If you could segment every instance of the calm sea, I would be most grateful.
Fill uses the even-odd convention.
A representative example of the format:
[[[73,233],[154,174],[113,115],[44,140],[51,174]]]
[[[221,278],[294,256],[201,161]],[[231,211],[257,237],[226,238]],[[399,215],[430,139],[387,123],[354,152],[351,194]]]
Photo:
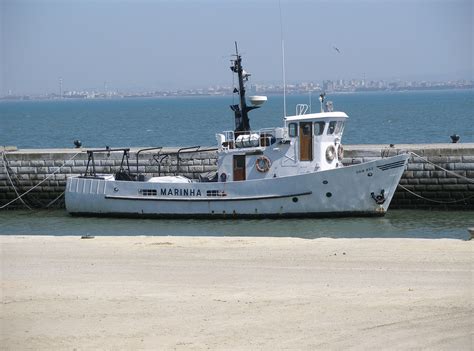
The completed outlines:
[[[434,211],[392,210],[387,213],[385,217],[363,218],[296,219],[230,220],[175,220],[153,219],[87,218],[69,216],[65,210],[50,210],[30,211],[17,210],[13,211],[0,211],[0,235],[67,235],[80,236],[89,234],[94,236],[107,235],[191,236],[254,236],[316,238],[322,237],[343,238],[372,238],[376,237],[391,238],[445,238],[468,239],[469,235],[467,228],[474,226],[474,216],[472,211]]]
[[[146,99],[35,101],[0,102],[0,145],[15,145],[20,148],[43,148],[72,147],[74,139],[80,139],[85,147],[174,146],[215,145],[215,132],[233,129],[233,115],[228,106],[233,103],[232,97],[181,97]],[[467,228],[474,226],[474,212],[433,212],[392,210],[382,218],[256,220],[139,220],[103,218],[72,218],[63,210],[46,211],[0,211],[0,234],[67,235],[191,235],[228,236],[286,236],[310,238],[325,237],[383,237],[468,238]],[[344,111],[351,117],[346,127],[343,141],[347,144],[431,143],[448,142],[452,133],[461,135],[461,142],[474,142],[474,90],[463,91],[393,92],[334,94],[328,98],[334,102],[335,109]],[[251,113],[251,126],[255,129],[282,125],[283,96],[269,96],[268,103]],[[287,97],[287,115],[295,114],[296,103],[311,103],[313,113],[319,110],[318,95]]]
[[[233,114],[229,107],[233,102],[233,97],[179,97],[175,98],[92,100],[31,101],[0,102],[0,145],[14,145],[20,148],[43,148],[72,147],[75,139],[81,140],[84,147],[173,146],[215,145],[215,132],[233,129]],[[343,140],[345,144],[374,143],[383,144],[451,142],[449,136],[457,132],[461,137],[461,142],[474,142],[474,90],[452,90],[445,91],[387,92],[344,94],[334,94],[328,98],[334,102],[335,110],[345,111],[350,118],[346,127]],[[255,129],[282,125],[283,96],[269,96],[268,102],[261,108],[251,112],[251,127]],[[295,114],[296,103],[311,103],[313,113],[319,110],[318,95],[305,95],[287,97],[287,115]]]

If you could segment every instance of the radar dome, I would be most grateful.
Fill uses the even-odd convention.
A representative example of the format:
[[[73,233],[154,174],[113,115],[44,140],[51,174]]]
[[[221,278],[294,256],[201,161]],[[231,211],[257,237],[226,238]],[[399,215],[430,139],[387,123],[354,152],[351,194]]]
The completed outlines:
[[[267,97],[265,96],[250,96],[249,99],[252,105],[256,106],[264,104],[267,100]]]

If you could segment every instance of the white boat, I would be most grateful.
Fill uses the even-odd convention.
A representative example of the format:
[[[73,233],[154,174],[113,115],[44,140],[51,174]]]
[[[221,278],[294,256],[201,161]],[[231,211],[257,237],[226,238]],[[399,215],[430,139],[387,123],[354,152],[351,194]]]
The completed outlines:
[[[348,117],[346,113],[333,111],[333,103],[324,101],[326,95],[320,94],[321,112],[308,114],[308,105],[297,105],[295,116],[285,116],[281,127],[251,131],[247,112],[258,107],[266,101],[266,97],[258,96],[251,98],[253,106],[247,106],[245,95],[245,83],[249,75],[243,70],[241,57],[237,51],[231,69],[238,76],[240,104],[230,106],[235,114],[235,130],[217,134],[217,172],[213,178],[201,177],[198,181],[181,176],[147,177],[124,166],[124,160],[128,160],[128,149],[119,149],[124,152],[121,170],[117,174],[103,175],[95,173],[93,153],[101,150],[89,150],[89,163],[84,175],[67,178],[65,198],[66,208],[69,213],[76,215],[95,215],[141,217],[232,218],[344,216],[380,216],[385,214],[404,170],[409,156],[404,154],[355,165],[342,166],[343,148],[341,142],[345,123]],[[117,150],[107,149],[108,153]]]

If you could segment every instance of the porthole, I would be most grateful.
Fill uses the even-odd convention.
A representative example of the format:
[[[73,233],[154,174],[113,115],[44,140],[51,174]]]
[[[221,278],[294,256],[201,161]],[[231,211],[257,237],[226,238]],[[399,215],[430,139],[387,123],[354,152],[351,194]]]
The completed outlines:
[[[332,197],[332,193],[331,192],[327,192],[326,195],[328,198]]]
[[[328,184],[328,182],[329,181],[325,180],[324,179],[323,184]]]
[[[293,197],[292,200],[294,203],[298,202],[298,198],[297,197]]]

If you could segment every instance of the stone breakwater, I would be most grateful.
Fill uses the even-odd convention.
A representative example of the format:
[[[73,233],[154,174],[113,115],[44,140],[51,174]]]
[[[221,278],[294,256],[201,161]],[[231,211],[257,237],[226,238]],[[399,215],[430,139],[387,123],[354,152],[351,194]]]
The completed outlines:
[[[391,204],[391,208],[408,209],[441,209],[474,210],[474,142],[463,144],[408,144],[391,147],[384,145],[346,145],[343,162],[347,166],[407,152],[413,152]],[[22,200],[30,207],[63,207],[64,203],[61,195],[64,191],[67,177],[82,174],[86,171],[88,157],[85,149],[33,149],[15,150],[1,149],[3,155],[0,165],[0,207],[34,187]],[[138,148],[130,149],[129,163],[131,171],[151,176],[179,174],[195,179],[201,174],[215,171],[217,165],[216,152],[189,153],[176,155],[177,148],[164,148],[158,156],[155,150],[139,153],[138,162],[136,156]],[[119,170],[122,160],[122,153],[94,153],[96,173],[114,173]],[[10,209],[26,206],[18,200],[5,208]]]

